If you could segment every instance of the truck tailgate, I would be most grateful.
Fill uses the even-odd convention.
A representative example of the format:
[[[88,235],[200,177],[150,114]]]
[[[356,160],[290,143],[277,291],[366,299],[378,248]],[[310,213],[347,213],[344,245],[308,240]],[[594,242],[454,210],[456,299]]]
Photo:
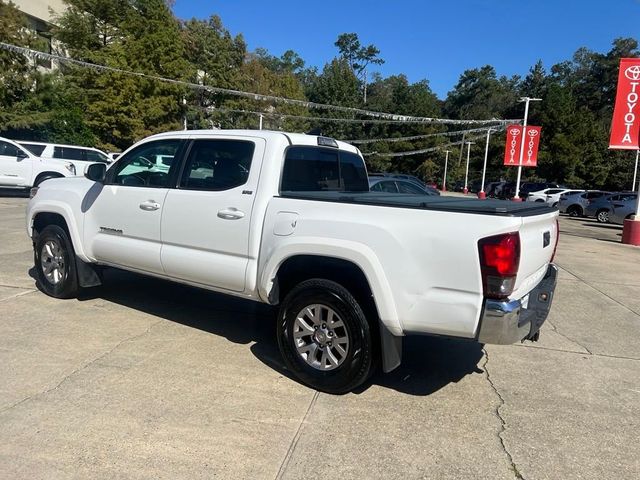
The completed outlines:
[[[558,237],[557,210],[546,214],[526,217],[522,217],[522,224],[519,231],[521,246],[521,251],[519,267],[515,288],[512,298],[521,298],[534,288],[545,275],[548,265],[552,258]]]

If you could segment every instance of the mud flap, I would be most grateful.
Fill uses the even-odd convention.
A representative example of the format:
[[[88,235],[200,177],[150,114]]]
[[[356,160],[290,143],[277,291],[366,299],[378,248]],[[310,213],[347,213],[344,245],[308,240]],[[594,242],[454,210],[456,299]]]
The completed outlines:
[[[102,285],[102,283],[100,267],[87,263],[83,261],[76,256],[76,263],[78,282],[81,287],[91,287],[98,286]]]
[[[380,329],[382,356],[382,366],[383,372],[387,373],[395,369],[400,365],[402,357],[402,345],[403,337],[393,335],[380,321]]]

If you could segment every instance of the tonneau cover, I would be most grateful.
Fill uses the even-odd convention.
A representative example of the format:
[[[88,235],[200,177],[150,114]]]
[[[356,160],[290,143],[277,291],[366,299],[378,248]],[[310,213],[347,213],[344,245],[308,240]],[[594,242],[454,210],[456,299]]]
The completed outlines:
[[[549,213],[556,210],[545,203],[539,202],[517,202],[493,199],[480,200],[476,198],[447,196],[404,194],[393,194],[381,192],[337,192],[333,191],[307,192],[281,192],[282,197],[294,199],[369,205],[388,207],[420,209],[499,216],[524,217]]]

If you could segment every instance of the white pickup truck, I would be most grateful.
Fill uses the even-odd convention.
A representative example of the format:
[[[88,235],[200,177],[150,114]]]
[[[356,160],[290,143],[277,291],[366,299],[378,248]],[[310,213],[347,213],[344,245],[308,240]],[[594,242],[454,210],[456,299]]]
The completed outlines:
[[[491,200],[369,192],[365,163],[356,147],[325,137],[254,130],[174,131],[150,137],[129,148],[108,170],[103,163],[89,166],[84,178],[52,180],[33,190],[27,213],[27,230],[32,239],[39,286],[45,293],[58,298],[75,297],[81,287],[99,286],[103,267],[116,267],[279,306],[277,339],[286,367],[305,384],[324,392],[339,393],[351,390],[366,380],[380,360],[384,371],[390,371],[401,363],[402,336],[420,334],[456,337],[484,343],[509,343],[536,339],[550,309],[558,269],[551,263],[558,240],[557,211],[545,205]]]
[[[46,158],[35,155],[23,146],[9,139],[0,137],[0,188],[27,189],[33,186],[38,186],[47,179],[74,176],[83,173],[87,162],[76,162],[51,158]]]

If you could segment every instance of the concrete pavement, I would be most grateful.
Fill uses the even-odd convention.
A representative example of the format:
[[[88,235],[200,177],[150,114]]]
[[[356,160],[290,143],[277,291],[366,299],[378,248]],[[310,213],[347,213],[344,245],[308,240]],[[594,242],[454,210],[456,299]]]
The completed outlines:
[[[104,287],[86,292],[80,300],[56,301],[37,291],[29,274],[32,263],[31,247],[23,228],[25,199],[0,197],[0,478],[22,478],[400,478],[583,479],[640,477],[640,299],[640,249],[616,243],[618,231],[563,217],[557,261],[562,270],[554,308],[537,344],[483,347],[469,342],[428,338],[407,338],[403,365],[391,374],[381,375],[355,393],[338,397],[317,393],[292,381],[282,367],[274,337],[274,312],[268,307],[123,272],[109,271]]]

